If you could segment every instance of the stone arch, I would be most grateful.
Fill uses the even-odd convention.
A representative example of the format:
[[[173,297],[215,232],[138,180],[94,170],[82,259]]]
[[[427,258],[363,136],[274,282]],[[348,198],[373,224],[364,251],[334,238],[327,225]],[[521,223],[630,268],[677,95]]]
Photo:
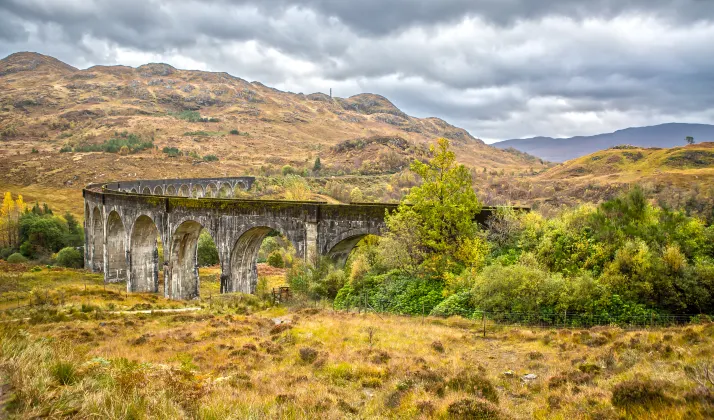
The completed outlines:
[[[187,184],[183,184],[179,187],[178,194],[179,196],[184,197],[189,197],[191,192],[190,191],[189,187]]]
[[[148,215],[141,215],[134,222],[130,238],[130,272],[128,290],[132,292],[149,292],[154,293],[158,292],[159,280],[159,258],[157,237],[159,236],[159,232],[154,221]]]
[[[133,188],[128,192],[134,194],[138,193],[137,189],[135,188]]]
[[[105,227],[106,237],[105,281],[111,283],[126,281],[128,269],[126,247],[126,230],[119,214],[114,210],[109,213],[107,218],[106,229]]]
[[[142,194],[149,195],[151,195],[151,189],[148,187],[144,187],[142,190]]]
[[[199,222],[192,220],[186,220],[177,227],[171,238],[165,289],[167,298],[176,299],[192,299],[199,297],[199,281],[197,259],[197,246],[200,233],[203,227]]]
[[[101,212],[99,207],[95,207],[91,214],[91,230],[92,234],[91,253],[91,269],[95,272],[103,272],[104,252],[104,232]]]
[[[191,189],[191,197],[196,198],[200,198],[204,197],[204,191],[203,187],[199,184],[194,184]]]
[[[176,194],[176,189],[174,185],[169,185],[166,190],[166,195],[171,196],[175,196]]]
[[[231,251],[230,260],[230,269],[231,275],[228,284],[222,286],[222,292],[231,292],[254,293],[257,283],[257,259],[259,250],[264,239],[270,232],[277,229],[265,226],[257,226],[249,229],[243,232],[236,241]]]
[[[218,191],[217,196],[219,198],[232,198],[233,196],[233,190],[230,185],[231,184],[225,183],[220,183],[220,187]]]
[[[322,254],[328,256],[331,260],[335,262],[338,267],[344,266],[345,263],[351,252],[357,244],[365,237],[369,235],[379,235],[380,231],[365,229],[353,229],[343,233],[328,243]]]
[[[156,185],[158,186],[154,187],[153,194],[156,195],[163,195],[163,190],[161,186],[160,185]]]
[[[205,194],[204,196],[208,198],[213,198],[217,197],[218,190],[216,185],[213,183],[209,183],[206,188],[205,190]]]

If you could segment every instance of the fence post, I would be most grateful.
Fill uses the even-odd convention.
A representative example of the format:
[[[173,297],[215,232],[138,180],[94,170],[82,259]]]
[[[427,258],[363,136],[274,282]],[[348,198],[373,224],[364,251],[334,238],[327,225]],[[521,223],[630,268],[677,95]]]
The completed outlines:
[[[482,312],[482,316],[483,334],[483,338],[487,337],[486,336],[486,331],[485,316],[485,312]]]

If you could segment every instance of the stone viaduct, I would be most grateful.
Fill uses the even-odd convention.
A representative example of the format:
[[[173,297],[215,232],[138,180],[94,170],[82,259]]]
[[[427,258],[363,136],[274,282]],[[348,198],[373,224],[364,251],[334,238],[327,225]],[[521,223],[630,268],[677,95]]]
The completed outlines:
[[[310,202],[236,199],[237,192],[250,189],[254,181],[253,177],[228,178],[155,180],[119,182],[89,185],[83,191],[85,206],[85,267],[104,274],[105,282],[126,282],[128,292],[159,292],[159,238],[163,247],[164,259],[164,296],[173,299],[191,299],[199,296],[199,282],[197,260],[197,244],[200,231],[205,228],[214,240],[218,249],[221,270],[220,289],[222,293],[235,292],[254,293],[257,282],[256,262],[260,245],[267,234],[274,230],[286,236],[292,243],[299,258],[309,260],[326,255],[342,265],[359,240],[369,234],[379,235],[385,227],[384,220],[385,212],[396,208],[395,204],[353,204],[345,205]],[[476,218],[482,223],[494,210],[486,207]]]

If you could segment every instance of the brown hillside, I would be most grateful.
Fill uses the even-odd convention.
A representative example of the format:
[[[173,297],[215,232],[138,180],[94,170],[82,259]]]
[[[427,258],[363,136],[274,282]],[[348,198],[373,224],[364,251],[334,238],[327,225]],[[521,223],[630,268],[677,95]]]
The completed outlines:
[[[374,174],[394,172],[422,154],[436,137],[447,137],[453,141],[459,160],[472,168],[519,171],[544,168],[542,162],[487,146],[464,130],[437,118],[420,119],[406,115],[387,99],[376,94],[361,94],[346,98],[333,98],[321,93],[306,94],[284,92],[227,74],[177,69],[169,65],[152,63],[133,68],[124,66],[99,66],[78,70],[53,58],[33,53],[17,53],[0,60],[0,171],[0,185],[42,185],[79,187],[91,181],[143,177],[256,174],[279,170],[284,165],[310,169],[315,158],[320,155],[324,168],[342,173]],[[100,152],[59,154],[60,149],[99,144],[123,132],[139,136],[144,141],[152,141],[158,150],[140,152],[126,156]],[[394,138],[395,142],[371,142],[365,147],[343,149],[338,145],[373,138]],[[174,147],[195,157],[171,158],[159,151],[165,147]],[[191,111],[214,122],[192,122],[176,117]],[[218,156],[221,161],[208,163],[196,158],[211,154]]]

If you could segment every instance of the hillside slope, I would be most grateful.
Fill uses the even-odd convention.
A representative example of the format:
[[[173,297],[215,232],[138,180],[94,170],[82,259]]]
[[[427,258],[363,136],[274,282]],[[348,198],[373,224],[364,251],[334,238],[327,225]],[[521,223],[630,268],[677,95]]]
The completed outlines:
[[[511,147],[551,162],[562,162],[619,145],[630,145],[644,147],[656,147],[669,148],[684,145],[686,136],[691,136],[698,142],[714,141],[714,125],[698,124],[671,123],[653,126],[629,128],[610,133],[588,136],[580,136],[568,138],[537,137],[525,139],[516,139],[503,141],[491,144],[495,147],[505,149]]]
[[[308,94],[284,92],[227,74],[176,69],[166,64],[148,64],[134,68],[123,66],[95,66],[85,70],[78,70],[53,58],[34,53],[16,53],[0,61],[0,183],[16,185],[38,184],[76,188],[87,183],[101,180],[213,175],[271,174],[288,165],[301,169],[312,169],[314,159],[320,155],[324,173],[392,173],[404,168],[409,161],[424,154],[428,144],[438,137],[451,138],[460,161],[473,168],[503,169],[513,171],[539,170],[545,166],[539,160],[490,147],[463,130],[437,118],[415,118],[407,115],[382,96],[364,93],[347,98],[333,98],[321,93]],[[122,156],[116,153],[87,152],[111,138],[132,135],[144,142],[153,141],[154,148]],[[171,157],[160,151],[165,148],[177,148],[183,156]],[[201,157],[214,154],[220,161],[206,163]],[[61,149],[79,151],[84,153],[58,153]]]

